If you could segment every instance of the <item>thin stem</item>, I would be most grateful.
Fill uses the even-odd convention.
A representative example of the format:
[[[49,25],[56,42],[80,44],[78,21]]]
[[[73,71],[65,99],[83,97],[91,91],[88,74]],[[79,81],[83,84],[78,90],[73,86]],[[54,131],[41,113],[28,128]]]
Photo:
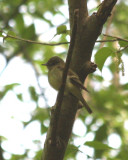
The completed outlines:
[[[115,38],[116,41],[124,41],[128,42],[128,40],[126,39],[125,39],[115,36],[104,34],[103,35],[108,37]]]
[[[26,39],[11,35],[7,34],[5,37],[3,34],[3,38],[5,39],[10,38],[17,40],[26,42],[36,44],[43,45],[54,46],[68,44],[71,42],[65,42],[55,43],[51,43],[39,42]],[[126,39],[125,39],[118,37],[105,34],[102,34],[105,36],[114,38],[115,39],[107,40],[97,40],[96,43],[111,42],[120,41],[124,41],[128,42],[128,40]],[[4,32],[0,30],[1,33],[5,33]]]

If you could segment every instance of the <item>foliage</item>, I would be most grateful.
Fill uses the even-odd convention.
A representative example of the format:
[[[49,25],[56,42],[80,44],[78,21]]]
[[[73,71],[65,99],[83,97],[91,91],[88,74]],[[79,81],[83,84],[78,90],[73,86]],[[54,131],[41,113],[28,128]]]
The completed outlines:
[[[99,49],[97,53],[95,55],[95,61],[97,65],[101,72],[102,70],[102,69],[107,58],[111,56],[113,52],[109,47],[104,47],[100,49]]]
[[[46,134],[48,128],[50,112],[50,108],[49,103],[46,97],[46,92],[47,88],[43,86],[39,79],[43,78],[47,73],[46,69],[39,64],[46,62],[51,56],[58,55],[65,59],[68,45],[54,46],[47,46],[29,43],[6,37],[7,34],[35,41],[44,40],[50,41],[54,36],[55,42],[67,42],[69,33],[68,25],[68,20],[61,7],[67,6],[66,2],[61,0],[54,0],[50,1],[46,0],[28,0],[30,1],[23,0],[9,1],[5,0],[0,2],[0,31],[1,29],[0,36],[1,40],[0,47],[0,58],[6,62],[1,71],[1,80],[5,71],[9,68],[11,63],[15,62],[15,58],[19,58],[26,65],[31,67],[34,73],[34,77],[37,81],[36,84],[31,84],[32,79],[29,79],[29,83],[25,83],[28,76],[23,77],[24,82],[17,81],[15,77],[14,82],[7,78],[0,88],[0,99],[2,103],[6,98],[9,92],[13,92],[22,105],[25,106],[25,101],[32,101],[36,106],[30,114],[31,118],[27,122],[20,120],[24,127],[24,129],[31,125],[35,121],[39,122],[40,126],[40,133],[42,136]],[[109,71],[111,77],[108,85],[104,85],[106,79],[97,72],[89,77],[88,85],[91,95],[88,100],[93,109],[94,114],[89,117],[83,108],[78,117],[84,124],[87,130],[85,136],[90,133],[93,133],[94,137],[91,142],[84,142],[84,146],[92,147],[94,152],[90,157],[102,159],[104,158],[113,160],[117,159],[128,160],[127,150],[128,152],[127,137],[127,129],[123,127],[128,120],[128,114],[127,110],[128,102],[127,98],[128,96],[128,83],[120,83],[120,78],[119,74],[121,70],[125,74],[123,66],[123,56],[127,57],[128,53],[128,49],[120,50],[127,46],[128,42],[122,41],[118,41],[114,42],[106,42],[104,47],[100,48],[100,43],[96,44],[95,49],[95,61],[98,65],[98,67],[103,74],[106,67]],[[127,39],[128,35],[127,27],[128,23],[127,16],[127,3],[123,0],[116,6],[111,24],[110,34]],[[24,147],[24,152],[22,155],[11,152],[9,160],[24,160],[28,157],[30,159],[36,160],[40,159],[42,152],[42,146],[41,139],[37,139],[37,144],[34,140],[32,143],[36,148],[35,150],[30,148]],[[81,143],[78,147],[74,142],[79,136],[73,133],[65,155],[65,159],[73,159],[75,160],[78,153],[89,155],[85,151],[82,153],[80,149]],[[109,138],[113,133],[119,136],[121,143],[114,155],[112,153],[113,149],[109,144]],[[3,146],[4,142],[9,140],[7,139],[5,134],[0,136],[5,138],[0,139],[0,143],[4,154],[8,152],[7,148]],[[57,22],[52,21],[57,17],[62,17],[63,21]],[[13,70],[8,72],[8,77],[17,76],[13,74]],[[51,33],[51,29],[53,34],[46,34],[50,37],[44,36],[47,32]],[[108,30],[107,25],[104,26],[104,31]],[[26,100],[25,95],[26,91],[29,98]],[[39,103],[41,98],[44,102],[44,104]],[[14,65],[17,69],[19,64],[18,63]],[[107,65],[107,58],[111,59]],[[22,74],[22,70],[18,70],[18,73]],[[30,157],[29,151],[33,153]],[[99,2],[98,0],[97,0],[97,7]],[[103,39],[101,35],[99,39]],[[11,102],[8,99],[8,104]],[[40,22],[40,28],[38,22]],[[26,72],[25,68],[23,72]]]

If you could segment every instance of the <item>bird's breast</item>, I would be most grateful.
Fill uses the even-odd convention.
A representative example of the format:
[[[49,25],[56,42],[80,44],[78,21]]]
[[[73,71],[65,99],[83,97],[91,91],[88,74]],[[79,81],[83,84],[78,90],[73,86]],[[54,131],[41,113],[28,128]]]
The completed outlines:
[[[58,69],[56,68],[52,69],[50,72],[49,70],[48,76],[48,80],[50,84],[54,89],[59,90],[61,83],[62,75]]]

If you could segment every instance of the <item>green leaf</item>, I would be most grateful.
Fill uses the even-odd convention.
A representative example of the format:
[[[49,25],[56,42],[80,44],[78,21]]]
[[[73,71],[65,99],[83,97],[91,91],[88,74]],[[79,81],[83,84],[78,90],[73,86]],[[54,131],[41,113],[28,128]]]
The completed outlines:
[[[98,81],[101,82],[104,80],[102,76],[97,75],[93,75],[93,78]]]
[[[7,32],[7,36],[3,38],[5,39],[4,40],[10,41],[14,41],[16,40],[8,36],[12,36],[16,37],[16,36],[15,32],[14,32],[10,30]]]
[[[58,34],[66,33],[67,28],[66,25],[62,25],[58,27],[57,28],[57,34],[60,35]]]
[[[42,60],[34,60],[34,64],[35,63],[39,65],[43,64]]]
[[[4,141],[8,139],[7,138],[3,136],[0,136],[0,141]]]
[[[0,37],[4,37],[3,34],[2,30],[0,33]]]
[[[110,147],[106,144],[104,144],[98,141],[88,141],[83,144],[86,145],[95,149],[96,150],[101,150],[112,149],[114,148]]]
[[[69,35],[70,35],[70,30],[66,30],[66,34]]]
[[[17,94],[17,98],[22,101],[23,101],[23,99],[22,94]]]
[[[12,36],[16,36],[15,32],[11,31],[10,29],[7,34]]]
[[[30,39],[32,39],[35,35],[35,28],[34,24],[32,24],[26,28],[23,33],[23,38]]]
[[[5,86],[3,91],[1,92],[0,93],[0,100],[5,96],[8,91],[13,89],[15,86],[19,85],[21,84],[15,83],[11,84]]]
[[[41,122],[42,122],[48,118],[49,114],[47,109],[39,108],[37,108],[35,112],[33,114],[31,121],[38,120]]]
[[[37,151],[35,156],[34,159],[36,160],[40,160],[42,158],[40,158],[42,155],[42,150],[38,150],[40,151]]]
[[[32,86],[30,86],[29,89],[30,94],[32,101],[33,99],[36,103],[38,99],[38,94],[37,96],[36,91],[34,87]]]
[[[56,33],[51,40],[56,36],[61,34],[66,35],[64,36],[70,35],[70,30],[67,30],[67,29],[66,25],[62,25],[58,27],[57,26],[57,30]]]
[[[124,47],[128,45],[128,42],[124,41],[118,41],[118,44],[119,42],[120,47]]]
[[[14,83],[12,84],[6,85],[5,88],[6,90],[10,90],[14,88],[13,87],[20,85],[19,83]]]
[[[122,86],[123,90],[128,90],[128,83],[127,83],[123,85]]]
[[[64,160],[66,160],[72,157],[74,157],[74,155],[78,154],[76,153],[80,151],[79,150],[78,147],[75,146],[71,144],[70,143],[67,147]]]
[[[95,61],[100,71],[102,71],[103,66],[107,58],[113,54],[111,53],[115,53],[114,52],[111,48],[107,47],[104,47],[99,50],[98,51],[95,55]]]
[[[16,17],[15,21],[16,19],[15,23],[16,21],[16,29],[20,32],[18,33],[23,33],[24,28],[24,24],[23,15],[21,14],[17,14]]]

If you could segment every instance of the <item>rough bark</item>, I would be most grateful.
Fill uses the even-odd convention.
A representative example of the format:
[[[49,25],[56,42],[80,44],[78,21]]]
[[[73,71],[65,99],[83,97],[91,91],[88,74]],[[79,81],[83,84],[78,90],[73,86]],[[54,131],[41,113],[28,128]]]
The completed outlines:
[[[88,16],[87,4],[87,0],[68,0],[69,7],[70,21],[71,30],[72,30],[73,22],[73,17],[74,11],[75,9],[79,9],[78,29],[76,37],[76,42],[74,48],[74,50],[71,63],[71,67],[79,76],[83,83],[85,79],[89,72],[88,64],[87,66],[86,64],[90,61],[91,57],[93,48],[98,37],[101,33],[103,25],[111,14],[111,12],[113,8],[117,1],[118,0],[104,0],[100,6],[97,12],[98,13],[94,13],[90,16]],[[57,128],[58,143],[53,145],[51,142],[51,133],[52,129],[51,129],[53,124],[52,121],[54,115],[51,116],[50,124],[47,135],[44,147],[43,155],[42,156],[42,160],[63,160],[65,152],[71,133],[75,117],[77,110],[77,99],[71,95],[67,95],[63,97],[63,98],[58,125]]]

